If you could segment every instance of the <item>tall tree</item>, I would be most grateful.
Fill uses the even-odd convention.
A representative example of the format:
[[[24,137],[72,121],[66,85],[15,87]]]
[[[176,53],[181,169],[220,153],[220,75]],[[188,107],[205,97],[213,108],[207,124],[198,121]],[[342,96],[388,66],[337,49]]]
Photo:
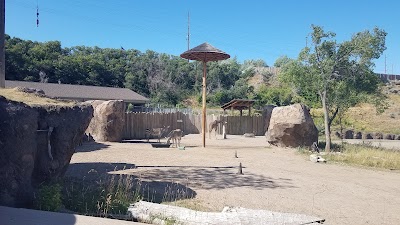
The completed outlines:
[[[278,67],[278,68],[282,67],[292,61],[293,59],[288,58],[286,55],[282,55],[284,56],[281,56],[277,59],[276,60],[274,64],[274,67]]]
[[[326,152],[330,152],[331,142],[330,128],[333,120],[340,111],[345,111],[351,106],[366,99],[364,94],[378,94],[379,83],[378,79],[373,72],[374,65],[373,60],[379,58],[385,49],[385,38],[387,34],[385,31],[378,28],[368,31],[359,32],[352,36],[351,40],[337,43],[333,32],[325,32],[322,27],[318,26],[312,25],[312,40],[311,47],[307,47],[302,50],[297,60],[289,63],[283,68],[282,75],[282,80],[292,84],[298,94],[305,100],[311,102],[318,98],[322,106],[324,114],[324,124],[326,140]]]

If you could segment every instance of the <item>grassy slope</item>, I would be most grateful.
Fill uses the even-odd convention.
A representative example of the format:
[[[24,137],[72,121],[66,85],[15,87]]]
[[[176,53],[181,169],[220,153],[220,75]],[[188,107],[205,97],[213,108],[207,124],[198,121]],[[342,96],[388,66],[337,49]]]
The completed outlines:
[[[377,114],[375,108],[371,105],[367,104],[363,104],[357,107],[351,108],[347,114],[347,119],[350,124],[353,124],[355,129],[364,131],[368,132],[372,132],[374,131],[378,132],[389,133],[400,134],[400,95],[389,95],[389,108],[385,112],[381,114]]]
[[[388,96],[389,107],[383,114],[378,114],[374,106],[370,104],[361,104],[358,106],[350,108],[342,122],[344,129],[353,129],[357,131],[372,132],[378,132],[396,134],[400,134],[400,96],[392,94]],[[312,109],[311,112],[315,123],[318,128],[323,128],[323,114],[321,109]],[[339,130],[340,128],[337,120],[333,122],[332,131]]]
[[[76,104],[75,102],[71,101],[60,101],[44,97],[40,97],[34,94],[21,92],[14,89],[10,89],[6,88],[4,89],[0,88],[0,96],[3,96],[8,99],[13,101],[22,102],[28,105],[55,105],[68,106],[72,106]]]

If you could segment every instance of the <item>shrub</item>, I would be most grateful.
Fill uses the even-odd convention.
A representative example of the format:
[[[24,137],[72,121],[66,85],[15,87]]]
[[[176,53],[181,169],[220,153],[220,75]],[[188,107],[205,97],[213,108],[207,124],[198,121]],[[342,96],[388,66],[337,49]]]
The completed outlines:
[[[38,191],[35,195],[34,205],[36,209],[50,211],[58,211],[60,208],[62,204],[62,194],[61,189],[62,191],[61,185],[58,183],[51,183],[47,184],[41,184],[38,189]]]
[[[63,203],[67,209],[80,213],[88,215],[92,215],[105,217],[110,214],[125,214],[130,204],[140,200],[140,182],[134,180],[132,176],[126,175],[112,175],[111,177],[95,180],[88,181],[83,179],[81,180],[74,178],[69,178],[64,181],[64,188]]]

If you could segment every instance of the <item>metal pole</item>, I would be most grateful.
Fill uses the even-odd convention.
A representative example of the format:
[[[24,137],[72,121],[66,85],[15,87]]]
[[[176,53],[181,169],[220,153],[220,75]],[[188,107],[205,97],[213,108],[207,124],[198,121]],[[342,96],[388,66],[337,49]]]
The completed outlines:
[[[203,61],[203,75],[202,100],[202,129],[203,147],[205,147],[206,134],[206,61]]]
[[[0,19],[0,88],[5,88],[5,0],[0,0],[0,10],[1,14]]]

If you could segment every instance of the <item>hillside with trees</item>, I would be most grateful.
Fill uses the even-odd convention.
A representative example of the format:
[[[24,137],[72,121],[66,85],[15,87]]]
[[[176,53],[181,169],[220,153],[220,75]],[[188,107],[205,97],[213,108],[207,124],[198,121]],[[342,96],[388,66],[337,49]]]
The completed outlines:
[[[209,62],[207,68],[207,101],[209,106],[219,106],[236,98],[256,99],[256,108],[269,104],[280,106],[301,102],[313,108],[322,108],[324,116],[320,130],[325,130],[328,152],[330,144],[330,129],[335,120],[341,120],[349,108],[361,103],[371,103],[381,110],[388,106],[380,89],[382,83],[373,71],[373,60],[379,58],[386,48],[385,43],[386,31],[377,28],[356,33],[350,40],[337,43],[334,32],[325,32],[322,27],[312,25],[312,45],[302,50],[297,59],[291,59],[285,56],[278,58],[273,67],[269,67],[263,60],[248,60],[241,63],[235,58],[217,62]],[[201,102],[201,89],[202,67],[200,62],[187,60],[180,57],[152,51],[141,52],[134,49],[119,49],[79,46],[62,48],[60,41],[38,42],[24,40],[6,35],[6,79],[13,80],[90,85],[128,88],[151,99],[152,103],[167,106],[193,106]]]
[[[39,42],[22,39],[6,35],[6,80],[13,80],[72,84],[117,87],[125,87],[151,99],[152,102],[167,106],[174,106],[189,102],[188,98],[200,103],[201,97],[201,90],[202,68],[201,63],[196,61],[188,61],[177,56],[154,52],[150,50],[143,52],[133,49],[122,49],[104,48],[83,46],[63,47],[59,41]],[[235,98],[254,98],[258,96],[253,87],[248,84],[248,80],[255,74],[257,68],[266,68],[267,64],[262,60],[249,60],[241,64],[235,58],[224,61],[208,63],[207,80],[207,100],[209,104],[215,106],[223,104]]]

